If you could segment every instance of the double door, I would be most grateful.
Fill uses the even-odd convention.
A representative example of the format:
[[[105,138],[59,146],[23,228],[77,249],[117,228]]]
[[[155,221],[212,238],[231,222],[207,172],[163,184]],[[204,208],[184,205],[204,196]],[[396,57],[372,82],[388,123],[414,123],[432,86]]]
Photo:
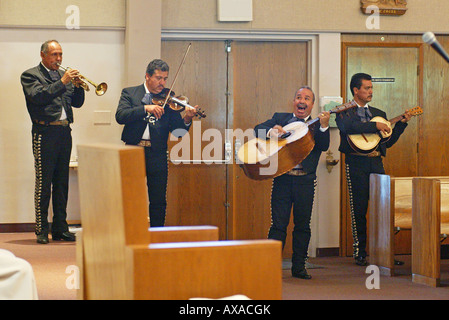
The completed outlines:
[[[235,153],[239,146],[253,137],[252,129],[257,124],[271,118],[274,112],[292,112],[291,103],[298,88],[308,84],[308,42],[260,41],[163,41],[161,58],[169,63],[171,69],[168,87],[174,78],[188,44],[192,45],[173,88],[177,95],[187,95],[192,106],[198,104],[206,113],[206,118],[195,120],[188,134],[181,140],[169,141],[169,176],[167,198],[168,203],[166,225],[214,225],[219,227],[221,239],[266,239],[271,221],[270,210],[270,200],[272,180],[256,181],[247,178],[235,160]],[[285,254],[289,255],[290,248],[286,247]]]

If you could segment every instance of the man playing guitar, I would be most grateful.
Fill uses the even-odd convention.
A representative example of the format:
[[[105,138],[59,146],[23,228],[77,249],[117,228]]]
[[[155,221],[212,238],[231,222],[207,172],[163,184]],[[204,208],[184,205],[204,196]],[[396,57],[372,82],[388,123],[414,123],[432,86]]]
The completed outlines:
[[[399,138],[404,131],[412,115],[405,113],[402,120],[398,121],[392,130],[386,123],[370,121],[373,117],[381,117],[387,119],[386,113],[367,104],[372,100],[373,92],[372,78],[369,74],[359,73],[353,76],[351,80],[350,87],[354,100],[359,107],[350,109],[337,115],[336,120],[337,125],[340,131],[341,143],[340,141],[339,151],[345,154],[346,175],[350,200],[351,215],[354,251],[353,255],[357,265],[364,266],[368,264],[366,260],[366,242],[367,238],[366,229],[366,215],[368,206],[369,192],[369,178],[371,173],[385,174],[382,158],[386,156],[386,149],[392,146]],[[367,153],[358,152],[351,147],[348,135],[366,133],[378,133],[391,134],[390,138],[386,141],[378,144],[374,150]]]

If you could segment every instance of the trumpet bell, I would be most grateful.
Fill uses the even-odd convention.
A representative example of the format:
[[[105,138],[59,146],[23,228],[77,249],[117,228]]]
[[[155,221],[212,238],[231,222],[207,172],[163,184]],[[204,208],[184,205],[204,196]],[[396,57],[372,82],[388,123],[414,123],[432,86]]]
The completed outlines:
[[[95,91],[98,96],[103,96],[106,92],[108,87],[106,83],[101,83],[98,85],[85,77],[83,75],[79,74],[77,79],[81,80],[81,84],[78,85],[83,88],[86,91],[90,91],[89,84],[90,84],[95,87]],[[70,68],[61,66],[61,64],[57,63],[57,66],[61,69],[67,72]]]
[[[104,83],[101,83],[97,86],[95,91],[98,96],[101,96],[105,94],[108,88],[107,84],[103,82]]]

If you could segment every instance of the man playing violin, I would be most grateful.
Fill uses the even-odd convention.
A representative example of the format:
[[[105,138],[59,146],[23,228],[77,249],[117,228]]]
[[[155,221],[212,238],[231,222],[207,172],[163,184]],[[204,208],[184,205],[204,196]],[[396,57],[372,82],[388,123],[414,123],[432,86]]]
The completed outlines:
[[[70,124],[74,121],[72,107],[78,108],[83,105],[85,97],[84,89],[79,87],[80,82],[78,70],[72,69],[63,72],[59,70],[59,65],[62,61],[62,49],[57,40],[50,40],[43,43],[41,47],[41,63],[37,66],[26,71],[21,76],[21,82],[26,101],[27,107],[32,123],[33,149],[35,164],[35,209],[37,242],[41,244],[47,244],[49,231],[48,212],[50,198],[52,198],[53,214],[53,221],[51,225],[52,240],[75,241],[75,235],[69,231],[66,219],[67,215],[66,209],[67,205],[69,181],[69,166],[72,147],[72,140]]]
[[[164,226],[166,211],[166,197],[168,174],[167,149],[167,141],[170,132],[180,138],[190,129],[192,120],[196,113],[197,106],[187,109],[182,117],[180,113],[166,106],[162,106],[153,102],[157,100],[161,100],[159,95],[164,91],[169,74],[169,65],[161,59],[155,59],[149,63],[146,71],[144,84],[123,89],[121,95],[116,113],[116,121],[124,126],[122,134],[122,139],[126,144],[143,146],[145,154],[146,170],[149,201],[149,209],[150,227],[157,227]],[[150,113],[157,120],[152,123],[148,121]]]
[[[346,111],[339,114],[336,118],[336,122],[340,132],[341,141],[340,142],[339,151],[345,154],[346,175],[350,200],[354,255],[356,265],[365,266],[368,264],[366,257],[366,243],[367,239],[366,226],[366,215],[368,207],[369,193],[369,181],[371,173],[385,174],[385,172],[382,160],[382,156],[386,156],[386,152],[399,138],[404,131],[411,116],[406,113],[401,121],[397,122],[392,131],[390,139],[384,143],[380,143],[372,152],[367,153],[357,152],[350,144],[347,136],[351,134],[376,133],[377,132],[390,133],[391,129],[385,123],[369,121],[374,117],[378,116],[387,119],[384,112],[367,104],[372,100],[373,92],[372,77],[364,73],[358,73],[352,76],[350,84],[350,89],[356,102],[358,107]],[[403,264],[399,261],[395,261],[396,264]]]
[[[321,153],[329,148],[330,138],[328,127],[329,127],[330,112],[321,112],[319,116],[319,121],[309,127],[314,137],[315,145],[312,151],[302,162],[297,164],[293,169],[286,173],[273,179],[271,198],[271,211],[272,223],[269,231],[268,238],[282,241],[284,248],[291,211],[293,205],[293,216],[294,224],[293,237],[292,276],[303,279],[311,279],[305,266],[311,233],[310,224],[316,184],[316,170]],[[255,133],[259,138],[278,138],[287,132],[282,128],[293,121],[308,121],[315,102],[315,95],[309,87],[302,87],[296,92],[293,102],[293,113],[275,113],[272,118],[256,126]]]

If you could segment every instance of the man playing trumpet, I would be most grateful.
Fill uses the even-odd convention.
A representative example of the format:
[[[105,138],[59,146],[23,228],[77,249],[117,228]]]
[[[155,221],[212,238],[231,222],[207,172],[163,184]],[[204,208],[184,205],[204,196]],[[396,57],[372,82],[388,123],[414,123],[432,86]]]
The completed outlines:
[[[83,104],[85,96],[84,89],[78,87],[81,83],[78,70],[70,69],[63,72],[58,69],[62,61],[62,49],[57,40],[50,40],[42,43],[40,55],[42,60],[39,65],[24,72],[21,76],[21,81],[28,111],[32,122],[32,132],[33,150],[35,162],[35,209],[37,242],[43,244],[49,243],[48,234],[50,230],[48,220],[48,212],[50,197],[52,198],[53,214],[53,220],[51,230],[53,240],[75,241],[75,234],[68,232],[67,215],[66,211],[68,196],[69,166],[72,146],[72,141],[70,124],[73,123],[73,114],[72,107],[80,108]]]

